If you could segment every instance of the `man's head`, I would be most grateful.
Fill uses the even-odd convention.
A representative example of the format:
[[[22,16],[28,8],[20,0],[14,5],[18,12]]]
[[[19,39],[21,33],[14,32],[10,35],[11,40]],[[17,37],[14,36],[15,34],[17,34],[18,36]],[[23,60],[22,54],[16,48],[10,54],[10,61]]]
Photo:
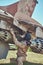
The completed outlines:
[[[29,31],[27,31],[23,39],[28,42],[30,41],[31,37],[31,35]]]

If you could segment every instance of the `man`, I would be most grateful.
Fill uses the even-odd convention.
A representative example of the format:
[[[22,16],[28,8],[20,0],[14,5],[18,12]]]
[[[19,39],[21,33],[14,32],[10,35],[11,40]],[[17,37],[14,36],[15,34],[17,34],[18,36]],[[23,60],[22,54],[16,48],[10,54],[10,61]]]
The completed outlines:
[[[28,31],[25,35],[25,37],[24,37],[22,42],[19,42],[16,37],[13,30],[11,28],[10,31],[13,37],[13,42],[16,43],[14,44],[18,46],[17,59],[17,64],[19,65],[23,65],[23,62],[26,61],[26,55],[27,57],[26,53],[29,45],[30,45],[30,41],[31,37],[30,33]]]

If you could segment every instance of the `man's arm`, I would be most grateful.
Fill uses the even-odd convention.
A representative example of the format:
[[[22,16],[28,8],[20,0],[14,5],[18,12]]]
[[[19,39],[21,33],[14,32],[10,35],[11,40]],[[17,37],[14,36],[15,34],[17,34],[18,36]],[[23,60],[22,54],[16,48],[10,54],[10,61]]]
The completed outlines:
[[[16,45],[21,48],[23,48],[21,49],[25,48],[25,44],[24,46],[21,42],[18,41],[14,33],[13,29],[10,29],[10,31],[13,37],[13,41],[15,44]]]

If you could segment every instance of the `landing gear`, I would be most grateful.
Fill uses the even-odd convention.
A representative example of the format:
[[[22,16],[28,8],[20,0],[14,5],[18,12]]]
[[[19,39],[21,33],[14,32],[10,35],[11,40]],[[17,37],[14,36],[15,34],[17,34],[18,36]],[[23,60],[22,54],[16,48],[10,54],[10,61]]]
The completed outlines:
[[[0,41],[0,59],[2,59],[6,58],[7,54],[8,54],[9,46],[7,43]]]

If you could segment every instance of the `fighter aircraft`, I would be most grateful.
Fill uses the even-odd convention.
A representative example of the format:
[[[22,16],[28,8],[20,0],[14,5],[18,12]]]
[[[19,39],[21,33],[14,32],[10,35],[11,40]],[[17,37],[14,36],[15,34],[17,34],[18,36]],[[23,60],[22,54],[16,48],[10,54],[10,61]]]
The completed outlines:
[[[37,27],[40,27],[43,31],[43,26],[35,20],[31,18],[31,17],[36,5],[37,2],[38,4],[38,1],[36,0],[20,0],[20,1],[11,5],[7,6],[0,6],[0,59],[5,58],[6,58],[9,48],[9,43],[13,44],[12,37],[12,36],[8,29],[11,27],[14,29],[14,33],[16,34],[18,40],[20,41],[21,37],[20,39],[20,35],[23,35],[28,29],[30,31],[32,36],[31,45],[30,45],[33,52],[39,52],[39,54],[42,48],[43,50],[43,39],[40,39],[40,40],[36,38],[35,33]],[[18,37],[19,35],[19,39]],[[29,5],[28,6],[28,4],[29,4]],[[23,6],[24,6],[24,7],[23,8]]]

